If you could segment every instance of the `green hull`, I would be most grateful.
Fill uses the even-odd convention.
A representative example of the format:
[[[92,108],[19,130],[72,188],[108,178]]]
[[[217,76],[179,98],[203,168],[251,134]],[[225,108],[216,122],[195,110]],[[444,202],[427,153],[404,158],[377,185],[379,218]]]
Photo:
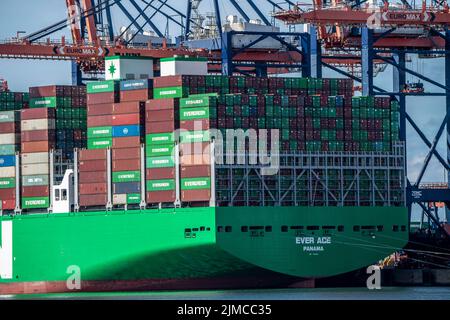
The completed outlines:
[[[191,288],[196,288],[196,281],[216,283],[217,279],[233,279],[260,276],[324,277],[351,271],[374,263],[407,244],[408,237],[407,227],[408,216],[405,208],[334,207],[220,207],[216,208],[193,208],[100,212],[2,217],[2,253],[0,257],[0,292],[7,292],[16,284],[44,282],[54,282],[65,283],[75,268],[79,268],[81,281],[129,281],[136,283],[142,280],[160,281],[158,288],[164,288],[163,281],[181,281]],[[321,244],[301,243],[311,241],[317,242],[318,237],[322,240]],[[12,241],[12,253],[8,254],[8,247]],[[354,231],[354,226],[360,226],[360,231]],[[393,226],[398,226],[399,231],[393,231]],[[370,225],[378,229],[370,230]],[[10,260],[12,268],[8,269]]]

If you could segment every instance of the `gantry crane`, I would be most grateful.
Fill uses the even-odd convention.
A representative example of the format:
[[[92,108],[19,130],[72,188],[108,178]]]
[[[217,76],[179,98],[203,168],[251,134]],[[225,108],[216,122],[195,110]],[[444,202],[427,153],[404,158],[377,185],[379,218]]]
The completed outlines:
[[[334,1],[330,4],[322,4],[319,0],[315,0],[312,7],[304,8],[300,4],[288,10],[281,10],[273,14],[276,18],[288,24],[310,24],[312,31],[323,44],[328,52],[347,52],[360,57],[362,67],[361,78],[356,77],[328,64],[315,52],[310,58],[316,60],[317,74],[321,73],[320,68],[324,66],[362,83],[362,95],[380,95],[389,96],[399,102],[400,110],[400,139],[406,142],[406,127],[407,121],[418,134],[428,149],[423,165],[415,182],[407,181],[407,206],[410,212],[413,204],[419,205],[432,221],[446,234],[450,235],[434,216],[429,204],[445,203],[447,220],[450,221],[450,190],[448,183],[434,184],[432,188],[421,182],[432,157],[436,157],[447,173],[447,181],[450,181],[450,29],[450,13],[446,0],[429,4],[423,1],[420,8],[415,8],[405,0],[400,4],[390,4],[388,0],[384,0],[382,6],[362,1]],[[446,112],[433,140],[429,140],[407,111],[406,96],[443,96],[445,100]],[[441,83],[423,74],[407,68],[406,61],[409,54],[431,57],[443,57],[444,65],[441,70],[445,75],[445,83]],[[393,91],[373,84],[374,72],[374,63],[377,59],[393,66]],[[407,90],[406,73],[443,90],[439,92],[425,92],[421,90]],[[435,149],[446,127],[447,133],[447,154],[443,156]]]

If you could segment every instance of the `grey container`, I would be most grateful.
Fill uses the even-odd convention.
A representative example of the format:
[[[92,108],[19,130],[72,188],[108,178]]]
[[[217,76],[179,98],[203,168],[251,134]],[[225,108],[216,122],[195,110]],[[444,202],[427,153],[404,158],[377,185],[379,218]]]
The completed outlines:
[[[45,152],[39,152],[35,153],[30,153],[22,154],[21,157],[22,165],[34,164],[43,163],[49,163],[49,153]]]
[[[45,130],[50,130],[55,129],[55,120],[53,119],[35,119],[31,120],[22,120],[21,123],[21,130],[24,131]]]
[[[140,193],[140,188],[141,182],[122,182],[120,183],[113,183],[113,193],[116,194],[125,194],[136,193]]]
[[[22,176],[22,186],[42,186],[49,185],[49,175],[33,175],[29,176]]]
[[[0,123],[13,122],[17,121],[20,117],[20,113],[16,111],[2,111],[4,112],[0,112]]]

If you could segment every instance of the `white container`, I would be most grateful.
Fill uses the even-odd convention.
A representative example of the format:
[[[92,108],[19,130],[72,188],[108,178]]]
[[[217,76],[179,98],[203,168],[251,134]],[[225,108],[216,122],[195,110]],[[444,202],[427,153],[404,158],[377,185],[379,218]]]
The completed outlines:
[[[7,133],[5,134],[0,134],[0,145],[8,145],[15,144],[19,143],[20,139],[20,134],[12,133]]]
[[[129,56],[131,57],[119,56],[114,56],[110,57],[105,57],[105,80],[129,80],[148,79],[153,78],[153,60],[148,58],[142,57],[137,57]]]
[[[34,175],[44,175],[49,174],[49,164],[47,163],[37,163],[39,164],[34,164],[22,165],[21,170],[21,174],[25,176]]]
[[[126,204],[127,202],[127,194],[114,194],[113,197],[113,204]]]
[[[35,119],[31,120],[22,120],[21,123],[21,130],[24,131],[46,130],[50,130],[55,129],[55,120],[53,119]]]
[[[0,167],[0,178],[14,178],[15,176],[15,167]]]
[[[160,70],[161,76],[184,75],[207,75],[208,71],[208,63],[206,58],[187,57],[179,56],[173,56],[175,57],[163,58],[160,61]]]
[[[22,154],[21,157],[21,161],[22,165],[34,164],[45,163],[49,163],[49,154],[46,152],[39,152],[37,153],[30,153]]]

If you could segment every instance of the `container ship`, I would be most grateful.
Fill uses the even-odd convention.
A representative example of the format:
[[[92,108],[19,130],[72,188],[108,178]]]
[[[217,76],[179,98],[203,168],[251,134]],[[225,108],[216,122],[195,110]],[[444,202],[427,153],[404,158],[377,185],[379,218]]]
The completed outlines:
[[[201,58],[176,57],[161,59],[161,76],[155,77],[152,71],[153,62],[140,58],[114,57],[106,59],[106,80],[92,82],[84,86],[54,86],[33,87],[26,93],[0,92],[0,195],[1,205],[0,294],[84,291],[198,289],[276,287],[293,285],[302,281],[333,276],[365,268],[407,245],[409,219],[405,201],[405,145],[399,138],[399,113],[397,101],[384,97],[354,96],[352,80],[332,79],[228,76],[207,74],[207,61]]]

